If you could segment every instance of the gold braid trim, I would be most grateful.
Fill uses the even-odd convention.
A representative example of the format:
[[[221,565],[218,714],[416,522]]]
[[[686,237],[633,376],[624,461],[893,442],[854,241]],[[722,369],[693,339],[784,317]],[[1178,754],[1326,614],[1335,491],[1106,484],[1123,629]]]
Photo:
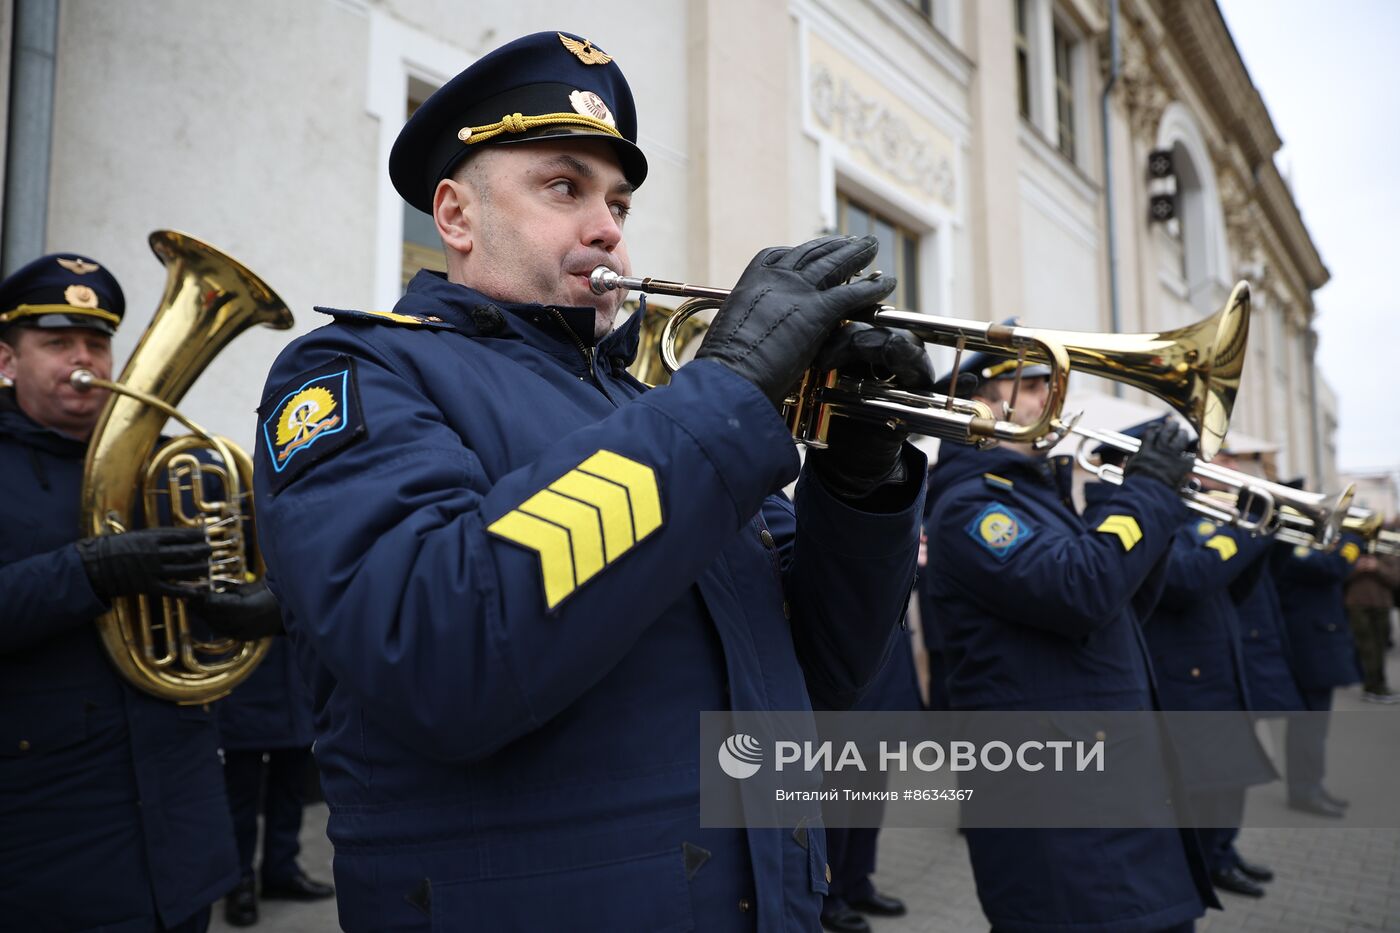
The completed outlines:
[[[459,140],[468,145],[484,142],[506,133],[523,133],[535,128],[554,125],[564,125],[585,127],[621,138],[620,132],[614,127],[594,117],[573,113],[558,113],[529,116],[515,113],[503,116],[498,122],[475,127],[463,127],[458,134]]]
[[[0,314],[0,324],[7,323],[25,317],[57,313],[95,317],[115,325],[120,323],[121,318],[114,313],[98,308],[79,307],[63,304],[48,304],[38,305],[22,304],[15,308]]]

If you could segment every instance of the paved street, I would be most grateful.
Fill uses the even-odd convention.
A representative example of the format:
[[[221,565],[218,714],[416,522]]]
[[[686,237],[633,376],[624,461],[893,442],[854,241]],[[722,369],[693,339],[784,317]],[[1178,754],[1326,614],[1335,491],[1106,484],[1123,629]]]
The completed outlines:
[[[1335,829],[1319,818],[1316,829],[1256,829],[1243,831],[1238,847],[1246,857],[1271,865],[1278,875],[1261,901],[1222,894],[1225,912],[1212,911],[1198,929],[1202,933],[1266,932],[1271,933],[1355,933],[1400,930],[1400,829]],[[871,923],[875,933],[986,933],[987,924],[980,911],[963,842],[952,830],[885,830],[881,835],[877,887],[904,899],[911,909],[908,917]],[[308,904],[262,903],[263,920],[255,929],[263,933],[334,933],[338,928],[332,903]],[[331,849],[324,835],[326,808],[321,804],[309,809],[303,832],[304,866],[316,878],[330,879]],[[1270,808],[1284,806],[1284,788],[1277,782],[1251,794],[1249,807]],[[1359,687],[1338,691],[1337,710],[1376,709],[1359,701]],[[1389,664],[1390,683],[1400,685],[1400,657],[1393,652]],[[1338,775],[1331,789],[1344,798],[1349,792],[1344,776]],[[226,932],[220,904],[215,911],[213,930]],[[1400,774],[1400,749],[1394,749],[1394,773]],[[1400,716],[1400,705],[1389,710]]]

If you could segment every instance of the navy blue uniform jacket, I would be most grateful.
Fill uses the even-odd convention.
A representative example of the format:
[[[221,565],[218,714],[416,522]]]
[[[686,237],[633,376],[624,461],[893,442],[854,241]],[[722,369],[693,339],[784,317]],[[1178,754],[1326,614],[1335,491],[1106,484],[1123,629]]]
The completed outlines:
[[[948,657],[950,698],[953,709],[1024,710],[1152,710],[1154,702],[1149,664],[1133,604],[1148,589],[1184,510],[1177,496],[1157,481],[1132,476],[1108,494],[1097,523],[1086,523],[1071,505],[1068,486],[1054,464],[1004,449],[981,451],[944,443],[930,481],[930,496],[937,497],[929,518],[929,584]],[[1158,931],[1202,915],[1206,904],[1215,904],[1194,832],[1169,829],[969,829],[966,835],[982,908],[997,931]],[[1160,800],[1170,793],[1164,776]]]
[[[1339,548],[1331,552],[1280,543],[1274,547],[1271,567],[1286,625],[1295,675],[1299,685],[1307,691],[1356,684],[1361,679],[1352,636],[1344,605],[1344,585],[1353,565],[1362,552],[1362,542],[1355,536],[1346,533]]]
[[[305,676],[285,638],[273,638],[270,649],[256,670],[228,696],[214,705],[223,746],[235,750],[266,750],[310,747],[314,738],[312,697]]]
[[[1194,514],[1180,523],[1172,539],[1160,600],[1144,626],[1157,682],[1160,701],[1164,709],[1182,711],[1242,711],[1252,709],[1248,693],[1239,623],[1233,592],[1248,592],[1257,583],[1260,564],[1267,556],[1272,539],[1265,536],[1255,537]],[[1195,790],[1225,789],[1267,782],[1278,777],[1256,737],[1250,716],[1220,717],[1208,740],[1199,733],[1176,736],[1183,747],[1182,763],[1188,788]]]
[[[1246,678],[1252,708],[1262,713],[1301,710],[1305,708],[1292,668],[1291,652],[1275,582],[1271,570],[1271,561],[1267,556],[1258,561],[1260,572],[1257,584],[1244,593],[1235,593],[1243,646]]]
[[[109,607],[93,592],[74,546],[80,531],[79,498],[86,444],[39,426],[18,409],[8,389],[0,395],[0,609],[0,927],[25,931],[100,929],[135,933],[178,923],[224,894],[238,879],[237,860],[218,750],[218,735],[208,706],[181,706],[140,693],[117,674],[104,651],[94,620]]]
[[[260,534],[291,639],[310,674],[317,710],[317,752],[328,802],[341,921],[348,930],[459,928],[640,930],[815,929],[826,870],[819,822],[809,831],[700,829],[697,756],[700,710],[848,707],[881,664],[912,587],[925,463],[906,445],[909,481],[893,514],[865,514],[831,497],[813,475],[802,474],[793,505],[774,494],[799,474],[796,450],[774,408],[750,383],[709,360],[689,364],[665,387],[648,391],[624,371],[637,346],[636,320],[593,346],[591,310],[499,304],[423,271],[389,317],[352,313],[294,342],[274,364],[260,415],[256,489]]]

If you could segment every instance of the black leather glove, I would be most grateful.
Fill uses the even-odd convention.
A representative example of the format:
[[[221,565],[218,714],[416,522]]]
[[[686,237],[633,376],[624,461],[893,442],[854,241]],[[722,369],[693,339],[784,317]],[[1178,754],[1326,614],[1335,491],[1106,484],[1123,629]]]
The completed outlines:
[[[897,286],[893,276],[845,282],[871,262],[879,249],[874,237],[825,236],[796,247],[768,249],[756,255],[712,321],[695,358],[715,360],[747,379],[777,406],[809,365],[837,322],[876,305]]]
[[[827,490],[844,499],[864,499],[885,483],[900,483],[906,478],[901,449],[909,433],[904,427],[890,428],[887,424],[837,416],[831,422],[826,450],[811,450],[807,457]],[[847,376],[885,381],[896,387],[911,390],[930,390],[937,378],[921,339],[907,331],[853,322],[842,326],[822,347],[814,364],[821,370],[834,369]]]
[[[193,591],[183,587],[167,586],[166,593],[187,599],[189,610],[218,634],[241,640],[251,640],[283,633],[283,627],[280,609],[274,596],[264,583],[260,582],[231,588],[223,592]]]
[[[1191,437],[1180,424],[1173,420],[1160,425],[1151,426],[1144,433],[1139,450],[1131,456],[1124,468],[1124,476],[1141,475],[1160,481],[1173,490],[1181,488],[1194,464],[1194,454],[1190,452]]]
[[[82,564],[94,591],[105,600],[120,596],[160,593],[163,580],[196,579],[207,576],[210,547],[202,530],[193,528],[152,528],[79,540],[76,545]]]

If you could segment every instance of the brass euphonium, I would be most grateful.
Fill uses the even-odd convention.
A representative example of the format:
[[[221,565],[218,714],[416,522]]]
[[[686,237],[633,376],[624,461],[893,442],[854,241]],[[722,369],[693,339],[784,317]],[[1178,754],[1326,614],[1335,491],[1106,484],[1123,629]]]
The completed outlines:
[[[874,324],[907,329],[928,343],[986,352],[1050,366],[1050,392],[1041,417],[1028,427],[996,418],[986,403],[928,392],[911,392],[885,385],[810,370],[784,404],[784,416],[796,441],[813,446],[824,446],[831,415],[899,423],[915,433],[966,443],[1038,442],[1069,429],[1061,420],[1071,369],[1135,386],[1163,399],[1185,416],[1200,435],[1200,457],[1208,461],[1217,451],[1225,434],[1244,364],[1250,305],[1249,286],[1242,281],[1235,287],[1225,306],[1209,318],[1177,330],[1143,334],[1100,334],[1038,329],[934,316],[882,306],[869,318]],[[677,336],[697,312],[719,307],[729,290],[645,277],[622,276],[601,265],[589,276],[595,294],[621,288],[690,298],[666,319],[660,342],[663,365],[671,372],[680,365],[675,352]]]
[[[173,231],[155,231],[148,242],[168,271],[165,292],[150,324],[117,381],[102,380],[82,369],[69,376],[78,388],[102,387],[113,391],[93,433],[87,453],[81,499],[83,537],[117,533],[167,518],[173,526],[201,528],[212,546],[207,586],[213,591],[259,580],[265,572],[252,525],[251,499],[252,461],[233,441],[210,434],[175,409],[199,374],[241,331],[258,324],[284,330],[294,324],[290,310],[260,278],[233,259],[193,237]],[[192,625],[183,600],[166,597],[119,597],[97,622],[103,644],[119,672],[134,686],[154,696],[184,704],[202,704],[224,696],[250,674],[268,650],[269,639],[244,642],[226,638],[201,638]],[[168,418],[174,418],[193,433],[156,446]]]

